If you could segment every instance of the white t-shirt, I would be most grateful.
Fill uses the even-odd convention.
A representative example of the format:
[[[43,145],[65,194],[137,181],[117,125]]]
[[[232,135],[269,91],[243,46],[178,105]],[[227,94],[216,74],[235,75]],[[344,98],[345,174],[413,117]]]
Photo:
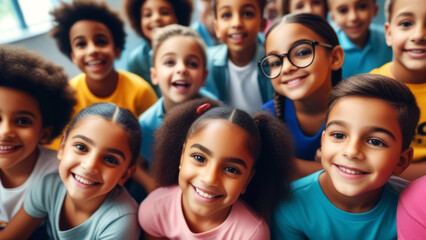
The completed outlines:
[[[32,186],[38,179],[47,174],[56,171],[58,171],[59,161],[57,158],[57,152],[43,147],[39,147],[39,156],[33,170],[30,175],[25,182],[21,185],[15,188],[4,188],[0,178],[0,222],[3,224],[7,224],[10,220],[18,211],[20,209],[29,190]]]
[[[255,113],[261,109],[263,104],[261,93],[259,88],[258,79],[258,68],[255,61],[253,60],[248,64],[246,66],[240,67],[232,63],[232,61],[228,60],[228,66],[230,79],[229,84],[229,92],[230,96],[228,96],[229,104],[233,107],[246,111],[251,114]]]

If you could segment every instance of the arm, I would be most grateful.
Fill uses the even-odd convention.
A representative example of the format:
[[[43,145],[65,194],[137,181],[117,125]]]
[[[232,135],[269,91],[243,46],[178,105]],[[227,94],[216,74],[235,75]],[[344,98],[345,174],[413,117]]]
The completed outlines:
[[[407,169],[398,177],[400,177],[410,181],[414,180],[425,175],[426,175],[426,160],[420,160],[422,161],[415,162],[411,162]]]
[[[22,206],[18,212],[11,220],[1,232],[0,230],[0,239],[28,239],[31,235],[41,223],[44,218],[37,218],[33,217],[27,213]]]
[[[296,180],[300,178],[304,177],[322,169],[322,167],[321,163],[316,160],[317,161],[312,161],[304,160],[299,158],[295,158],[296,168],[297,171],[296,171],[292,177],[292,180]]]

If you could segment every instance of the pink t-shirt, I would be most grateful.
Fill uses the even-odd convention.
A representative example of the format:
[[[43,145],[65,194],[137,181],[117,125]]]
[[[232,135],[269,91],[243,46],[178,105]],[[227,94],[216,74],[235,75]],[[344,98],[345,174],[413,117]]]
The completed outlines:
[[[426,175],[408,184],[405,189],[401,192],[398,204],[397,211],[397,229],[398,239],[401,240],[407,239],[411,240],[420,239],[424,239],[426,235]]]
[[[169,239],[218,239],[257,239],[262,240],[270,238],[269,228],[265,221],[252,212],[243,202],[239,200],[234,204],[230,213],[226,220],[220,225],[214,229],[201,233],[193,233],[188,227],[185,221],[181,205],[182,191],[178,185],[169,187],[163,187],[155,190],[141,203],[138,216],[139,222],[144,231],[154,237],[166,237]]]

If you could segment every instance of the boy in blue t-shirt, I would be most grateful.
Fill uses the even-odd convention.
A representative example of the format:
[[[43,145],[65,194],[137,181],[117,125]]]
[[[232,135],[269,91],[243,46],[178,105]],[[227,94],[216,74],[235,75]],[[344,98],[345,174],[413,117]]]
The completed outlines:
[[[367,73],[373,69],[378,67],[392,60],[392,49],[387,46],[385,38],[384,27],[371,23],[373,19],[377,14],[379,8],[375,0],[329,0],[328,5],[331,19],[337,26],[336,32],[338,36],[340,44],[344,50],[345,54],[345,60],[342,69],[342,77],[346,78],[359,73]]]
[[[277,208],[274,214],[271,227],[273,239],[396,239],[396,210],[400,189],[396,181],[389,179],[394,175],[400,175],[408,166],[412,160],[413,150],[410,145],[419,116],[419,109],[412,93],[405,85],[385,76],[370,74],[363,74],[354,76],[342,82],[331,92],[325,130],[323,132],[321,142],[321,162],[324,169],[292,183],[292,197]]]

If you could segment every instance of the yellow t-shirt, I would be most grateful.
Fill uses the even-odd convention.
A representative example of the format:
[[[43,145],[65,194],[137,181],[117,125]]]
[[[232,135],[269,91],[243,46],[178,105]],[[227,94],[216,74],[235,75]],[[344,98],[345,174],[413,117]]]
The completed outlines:
[[[77,104],[74,108],[74,113],[73,117],[76,116],[79,111],[86,107],[96,103],[107,102],[113,103],[120,107],[128,109],[137,117],[141,114],[156,102],[158,98],[155,92],[147,82],[137,75],[123,70],[118,70],[118,82],[115,91],[109,96],[104,98],[100,98],[94,95],[89,89],[86,83],[86,78],[84,73],[78,75],[70,80],[70,84],[76,91]],[[56,150],[60,148],[59,147],[61,137],[58,137],[50,144],[45,147]]]
[[[411,145],[413,147],[414,151],[413,161],[418,161],[426,159],[426,82],[421,84],[405,84],[412,92],[416,99],[418,105],[420,109],[420,117],[419,122],[416,129],[414,138],[413,139]],[[388,77],[395,78],[391,72],[390,68],[392,62],[390,62],[385,64],[379,68],[374,69],[369,73],[383,75]]]

